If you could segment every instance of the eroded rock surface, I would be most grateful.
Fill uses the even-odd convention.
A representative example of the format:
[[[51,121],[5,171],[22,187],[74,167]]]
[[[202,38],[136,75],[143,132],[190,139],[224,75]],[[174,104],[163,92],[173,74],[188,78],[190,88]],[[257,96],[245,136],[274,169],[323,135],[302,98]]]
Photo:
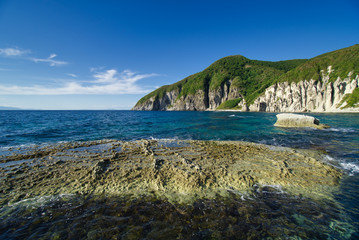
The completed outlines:
[[[331,198],[331,193],[336,190],[341,174],[337,169],[322,162],[322,157],[318,152],[274,147],[264,145],[242,142],[200,141],[168,141],[143,140],[130,142],[110,141],[86,143],[64,147],[38,149],[34,152],[25,153],[18,150],[12,150],[13,154],[3,157],[0,172],[0,180],[2,188],[0,194],[0,204],[15,202],[28,198],[64,194],[130,196],[138,197],[151,195],[157,198],[179,203],[193,202],[199,199],[213,199],[219,196],[225,197],[231,194],[245,195],[267,186],[271,186],[296,196],[302,196],[314,199]]]
[[[343,214],[341,208],[332,196],[337,190],[341,174],[337,169],[321,161],[322,157],[318,152],[275,147],[264,145],[241,142],[144,140],[128,142],[106,140],[102,141],[66,143],[33,147],[13,148],[1,152],[0,169],[0,239],[7,239],[325,239],[330,238],[350,240],[356,229]]]
[[[280,112],[327,112],[358,111],[358,108],[342,108],[347,104],[343,100],[346,94],[351,94],[359,85],[359,76],[353,76],[349,72],[347,78],[343,79],[337,78],[334,82],[330,79],[329,75],[332,70],[329,65],[327,73],[322,72],[322,81],[316,81],[312,79],[298,82],[288,83],[289,82],[276,83],[266,89],[264,94],[256,99],[254,103],[249,106],[249,111]]]

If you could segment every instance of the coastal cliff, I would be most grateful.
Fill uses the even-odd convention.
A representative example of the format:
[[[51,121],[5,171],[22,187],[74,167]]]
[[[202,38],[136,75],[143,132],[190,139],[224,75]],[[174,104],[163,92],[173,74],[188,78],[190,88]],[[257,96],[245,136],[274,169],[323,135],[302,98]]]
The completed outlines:
[[[161,111],[165,110],[182,111],[195,111],[216,110],[220,104],[229,100],[240,98],[242,98],[238,88],[234,86],[231,86],[229,81],[229,83],[224,85],[217,89],[208,91],[198,90],[196,94],[192,94],[185,96],[179,96],[180,92],[177,90],[170,91],[165,93],[162,98],[160,98],[155,96],[150,98],[146,101],[142,103],[137,104],[132,110],[156,110]]]
[[[353,80],[349,77],[342,80],[339,78],[334,82],[330,82],[329,76],[325,76],[322,81],[318,81],[311,79],[289,84],[289,82],[277,83],[266,89],[264,94],[256,99],[248,108],[249,111],[281,112],[338,112],[359,111],[359,105],[357,104],[352,106],[347,102],[348,98],[358,91],[359,78],[357,74]]]
[[[222,58],[214,63],[202,72],[192,75],[174,84],[161,87],[139,100],[132,110],[169,111],[201,111],[228,110],[251,111],[280,112],[359,112],[359,44],[354,46],[327,53],[308,60],[302,59],[274,62],[251,60],[239,55]]]

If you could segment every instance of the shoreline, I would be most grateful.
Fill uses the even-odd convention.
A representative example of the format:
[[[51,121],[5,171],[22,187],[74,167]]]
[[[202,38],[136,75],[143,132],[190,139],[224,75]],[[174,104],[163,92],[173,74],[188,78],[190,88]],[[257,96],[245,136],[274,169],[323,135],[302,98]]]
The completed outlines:
[[[335,111],[315,112],[314,111],[310,112],[276,112],[258,111],[249,111],[233,110],[227,109],[229,110],[204,110],[206,111],[223,112],[237,112],[254,113],[276,113],[278,114],[283,113],[287,113],[302,114],[300,113],[306,114],[310,114],[314,113],[315,114],[322,113],[326,114],[324,113],[359,113],[359,110],[345,111]]]

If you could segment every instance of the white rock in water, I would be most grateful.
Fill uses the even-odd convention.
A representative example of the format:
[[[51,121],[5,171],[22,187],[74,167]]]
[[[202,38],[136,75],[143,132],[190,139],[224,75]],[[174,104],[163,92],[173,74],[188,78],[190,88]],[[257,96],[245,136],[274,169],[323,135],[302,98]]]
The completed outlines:
[[[329,126],[324,124],[320,124],[320,121],[316,118],[311,116],[305,115],[286,113],[281,113],[283,114],[278,114],[276,115],[277,119],[277,121],[274,125],[274,126],[281,127],[312,127],[320,129],[329,128]]]

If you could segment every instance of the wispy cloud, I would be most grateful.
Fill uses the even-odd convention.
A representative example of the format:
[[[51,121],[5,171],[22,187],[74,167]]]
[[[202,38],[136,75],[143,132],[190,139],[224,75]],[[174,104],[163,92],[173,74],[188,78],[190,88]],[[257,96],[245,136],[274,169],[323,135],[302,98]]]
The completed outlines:
[[[32,52],[29,50],[24,50],[16,48],[0,48],[0,56],[5,57],[19,57],[23,59],[30,60],[36,63],[41,62],[47,63],[51,66],[59,66],[68,64],[68,62],[64,61],[55,60],[55,58],[58,56],[55,54],[50,54],[50,56],[46,58],[27,57],[24,58],[24,54],[25,55]]]
[[[128,70],[126,70],[120,73],[115,69],[112,69],[101,72],[94,73],[92,81],[70,81],[58,87],[50,87],[37,85],[33,86],[20,86],[14,85],[10,86],[0,85],[0,94],[9,95],[58,95],[81,94],[95,94],[99,95],[106,94],[143,94],[153,90],[153,89],[144,88],[137,84],[138,81],[149,77],[158,76],[158,74],[138,74]]]
[[[113,69],[102,72],[100,72],[93,75],[96,80],[95,81],[95,82],[100,83],[116,83],[114,82],[118,81],[117,70]]]
[[[0,55],[3,56],[7,57],[22,56],[30,52],[29,50],[23,50],[15,48],[0,48]]]
[[[43,59],[39,58],[32,58],[33,61],[37,63],[39,62],[43,62],[51,64],[49,65],[51,66],[59,66],[63,65],[68,64],[68,63],[64,61],[60,61],[53,59],[58,55],[54,54],[52,54],[47,58]]]

